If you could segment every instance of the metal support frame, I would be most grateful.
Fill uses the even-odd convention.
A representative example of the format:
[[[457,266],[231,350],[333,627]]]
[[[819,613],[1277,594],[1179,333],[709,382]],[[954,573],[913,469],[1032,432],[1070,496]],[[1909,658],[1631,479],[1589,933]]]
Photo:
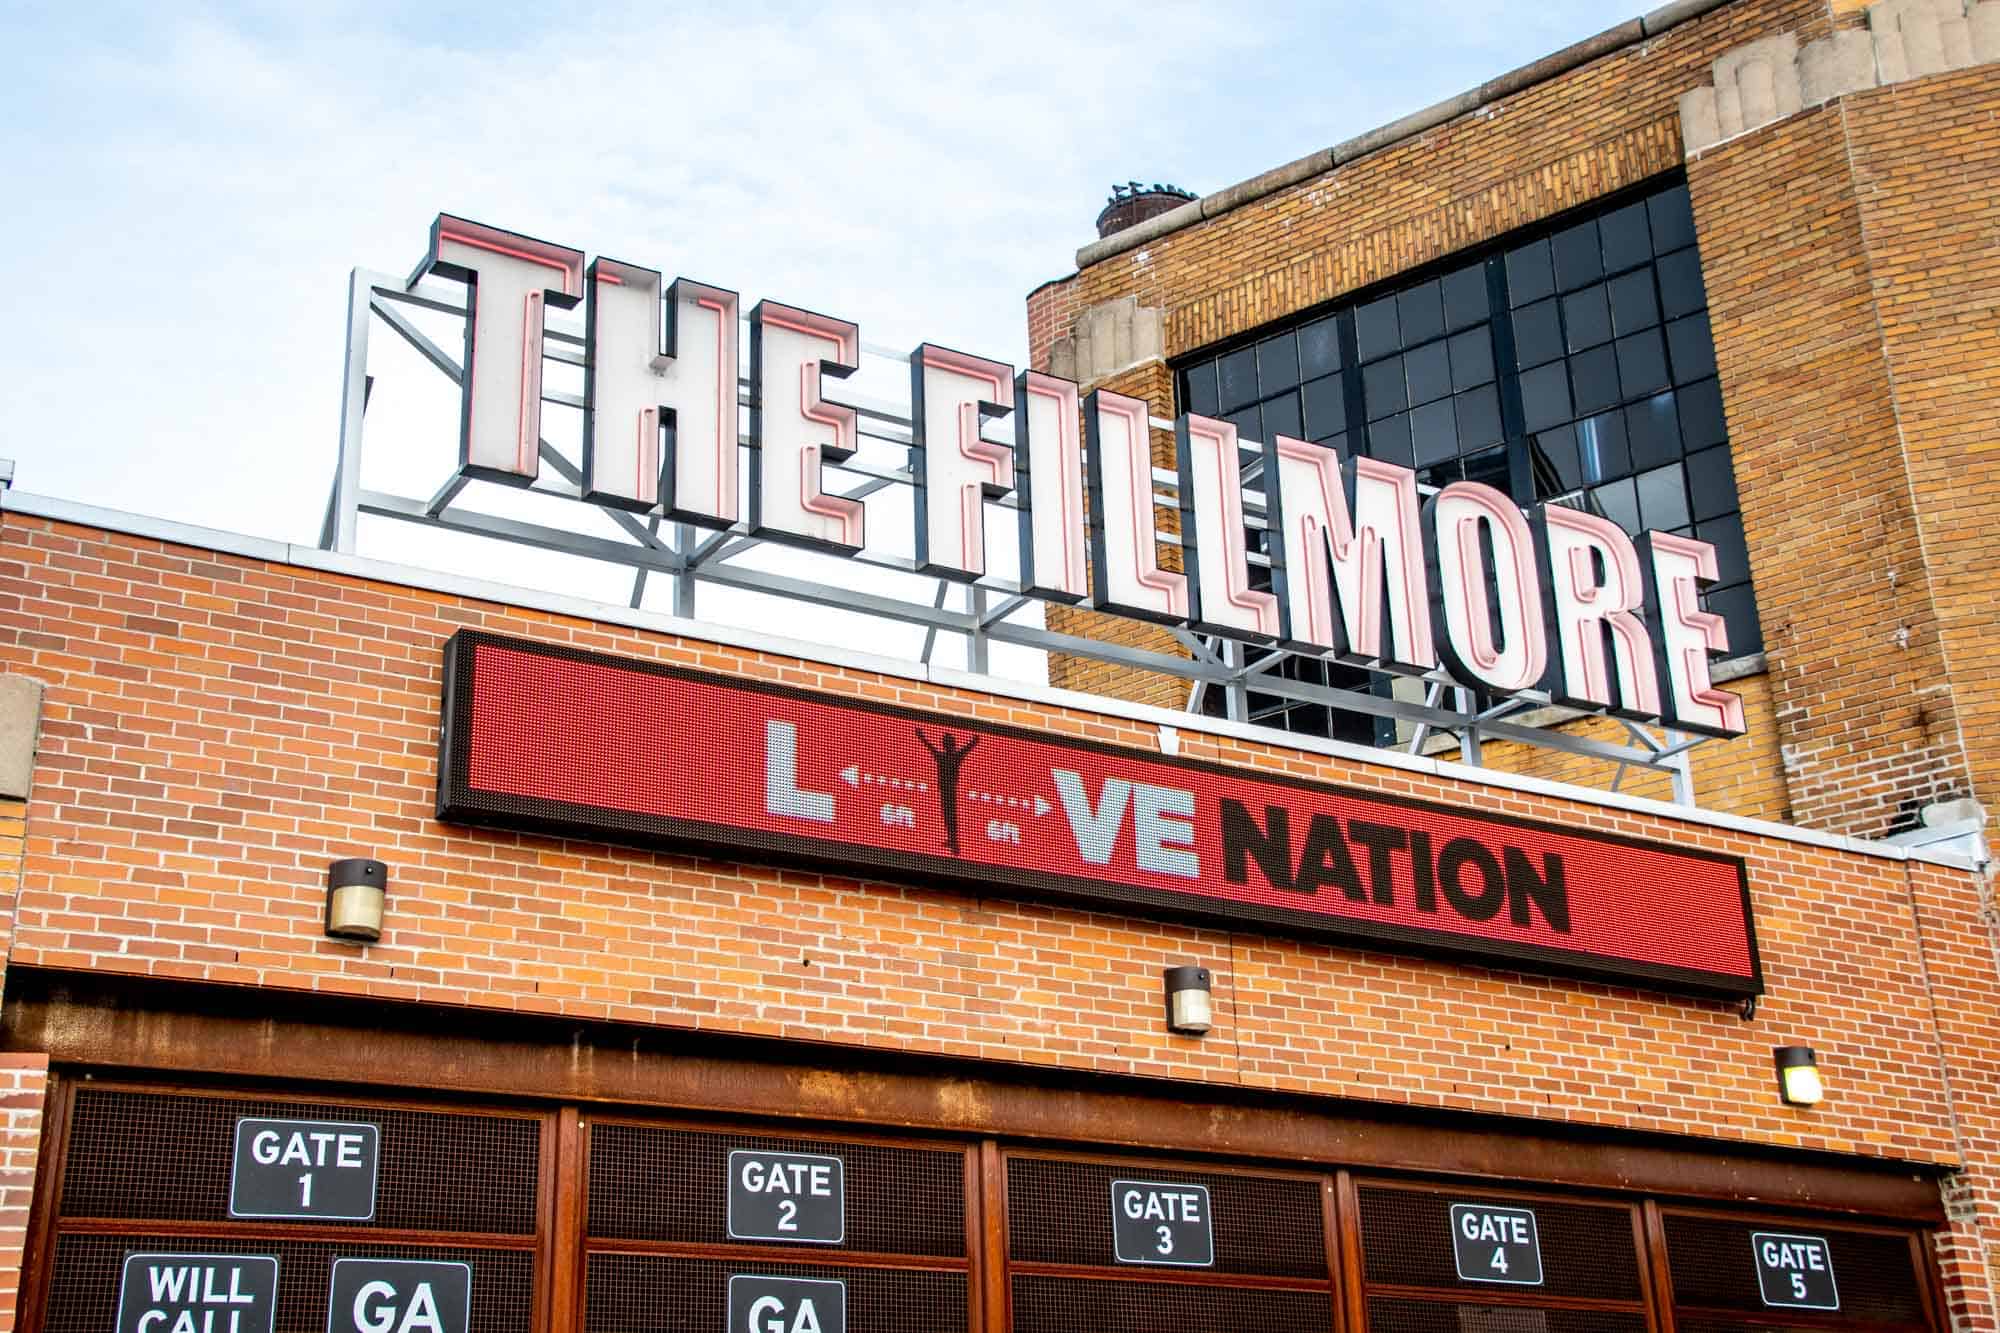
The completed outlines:
[[[836,567],[850,561],[906,574],[918,572],[910,558],[871,550],[852,557],[832,557],[788,547],[788,562],[803,571],[832,568],[823,579],[744,565],[738,558],[774,544],[740,526],[721,532],[590,505],[619,530],[615,538],[584,532],[579,465],[543,439],[539,452],[546,472],[531,491],[579,501],[579,525],[573,528],[486,513],[466,503],[490,483],[449,475],[426,497],[404,496],[364,487],[361,468],[370,391],[369,354],[372,323],[378,319],[453,384],[463,379],[459,361],[424,333],[404,311],[415,308],[465,319],[465,306],[457,285],[430,278],[414,284],[392,274],[358,269],[350,277],[344,387],[339,454],[320,541],[322,548],[354,553],[362,515],[606,562],[633,571],[629,606],[642,606],[654,574],[666,577],[672,614],[696,619],[703,584],[770,595],[925,629],[920,658],[929,665],[942,633],[962,637],[969,670],[988,672],[994,642],[1088,659],[1187,681],[1186,710],[1206,712],[1211,689],[1221,690],[1223,716],[1247,724],[1253,695],[1312,703],[1409,724],[1408,753],[1421,754],[1438,733],[1455,737],[1462,763],[1481,766],[1489,740],[1574,754],[1611,764],[1614,791],[1629,770],[1666,773],[1676,803],[1695,803],[1688,754],[1703,738],[1620,719],[1630,743],[1622,744],[1515,721],[1516,714],[1551,702],[1529,692],[1480,711],[1473,692],[1430,672],[1422,702],[1287,679],[1277,669],[1294,654],[1178,629],[1169,632],[1186,656],[1070,635],[1016,618],[1033,600],[1008,578],[987,576],[953,599],[951,580],[927,579],[929,596],[905,597],[857,589]],[[855,499],[913,483],[908,460],[890,467],[857,455],[829,468],[831,488]],[[907,404],[855,399],[862,435],[875,446],[907,450],[912,440]],[[581,331],[551,319],[545,357],[571,367],[582,363]],[[1177,506],[1177,476],[1168,469],[1154,469],[1155,504],[1167,510]],[[1260,497],[1245,495],[1245,521],[1254,528],[1268,525]],[[580,409],[577,395],[547,389],[543,401],[560,408]],[[863,355],[901,363],[906,357],[864,343]],[[738,400],[747,406],[753,386],[741,379]],[[991,502],[1004,509],[1019,508],[1016,496]]]

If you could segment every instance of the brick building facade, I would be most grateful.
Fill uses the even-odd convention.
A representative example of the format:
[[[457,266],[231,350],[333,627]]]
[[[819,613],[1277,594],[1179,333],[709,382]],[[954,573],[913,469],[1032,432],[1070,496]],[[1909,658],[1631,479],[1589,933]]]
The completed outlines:
[[[1976,345],[1991,330],[1979,170],[1995,88],[1983,52],[2000,0],[1957,18],[1745,0],[1676,6],[1403,125],[1149,220],[1086,251],[1081,271],[1030,298],[1036,360],[1174,412],[1200,366],[1282,335],[1301,399],[1299,322],[1336,314],[1349,407],[1375,410],[1356,335],[1362,304],[1414,274],[1482,272],[1493,311],[1551,301],[1508,256],[1574,233],[1579,209],[1653,207],[1652,247],[1602,283],[1644,271],[1688,418],[1718,379],[1737,487],[1690,522],[1740,522],[1764,648],[1733,667],[1751,729],[1698,755],[1705,809],[1571,784],[1584,760],[1491,747],[1487,769],[1185,712],[1181,689],[1058,660],[1056,689],[704,627],[683,620],[0,491],[0,1192],[0,1329],[217,1333],[314,1329],[923,1331],[1897,1329],[2000,1330],[2000,933],[1987,868],[1951,852],[1867,839],[1945,797],[1981,796],[1981,596]],[[1163,766],[1340,810],[1318,852],[1328,930],[1229,896],[1270,844],[1197,884],[1231,910],[1152,890],[1084,895],[1046,859],[1047,881],[964,864],[934,727],[1007,754],[1053,745],[1131,775]],[[1620,964],[1685,946],[1672,929],[1572,937],[1568,906],[1502,915],[1499,859],[1463,934],[1392,928],[1395,903],[1471,892],[1402,833],[1403,871],[1333,847],[1364,806],[1512,831],[1531,847],[1580,838],[1571,886],[1664,856],[1688,871],[1611,885],[1635,920],[1672,920],[1700,864],[1741,874],[1745,976]],[[916,722],[940,791],[810,750],[796,719],[727,745],[733,718],[613,710],[659,684]],[[742,1159],[842,1172],[823,1235],[752,1223]],[[950,853],[869,859],[816,842],[840,792],[884,783],[879,839],[939,816]],[[1146,864],[1140,822],[1106,780],[1099,799],[1010,806],[1073,834],[1085,862]],[[607,823],[574,793],[617,788],[704,805],[749,774],[780,834],[744,816],[699,827],[636,803]],[[379,940],[334,937],[329,879],[350,858],[379,861],[389,882]],[[531,745],[478,692],[524,654],[594,684],[565,695],[517,684]],[[311,1143],[370,1125],[364,1211],[326,1202],[356,1178]],[[1208,972],[1213,1020],[1175,1028],[1162,978],[1191,964]],[[617,746],[670,732],[715,737],[700,762],[662,771]],[[464,1268],[468,1294],[427,1324],[404,1281]],[[1825,1096],[1787,1101],[1775,1059],[1806,1045]],[[1695,249],[1673,231],[1687,200],[1706,304],[1671,306]],[[1171,858],[1173,806],[1124,784]],[[1714,367],[1682,375],[1693,322],[1713,330]],[[257,1125],[303,1134],[296,1160],[254,1148]],[[1093,635],[1152,635],[1108,616],[1052,611]],[[1138,1186],[1181,1212],[1119,1211]],[[1693,435],[1668,468],[1724,447]],[[1464,375],[1468,419],[1494,381]]]

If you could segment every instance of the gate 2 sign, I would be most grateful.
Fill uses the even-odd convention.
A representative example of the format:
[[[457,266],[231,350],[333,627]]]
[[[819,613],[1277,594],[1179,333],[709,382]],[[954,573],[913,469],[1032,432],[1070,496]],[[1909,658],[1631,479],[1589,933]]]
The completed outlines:
[[[1583,975],[1697,994],[1743,996],[1762,991],[1743,862],[1739,858],[1459,809],[735,679],[461,630],[447,646],[438,817],[449,821],[762,859],[965,887],[989,897],[996,887],[1120,911],[1361,942],[1367,947],[1454,955],[1490,965]]]

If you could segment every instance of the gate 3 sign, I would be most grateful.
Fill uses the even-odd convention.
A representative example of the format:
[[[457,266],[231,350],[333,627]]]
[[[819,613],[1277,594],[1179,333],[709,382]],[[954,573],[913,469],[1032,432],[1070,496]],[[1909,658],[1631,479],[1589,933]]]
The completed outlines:
[[[1713,995],[1746,996],[1762,990],[1741,859],[1478,813],[774,686],[737,682],[657,665],[462,631],[447,646],[438,817],[450,821],[696,850],[965,885],[990,896],[996,886],[1125,911],[1266,928]]]

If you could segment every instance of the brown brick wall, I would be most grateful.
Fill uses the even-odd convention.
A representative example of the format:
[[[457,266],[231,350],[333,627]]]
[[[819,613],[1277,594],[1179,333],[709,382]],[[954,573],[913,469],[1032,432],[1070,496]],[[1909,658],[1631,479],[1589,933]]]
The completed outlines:
[[[0,594],[20,601],[0,636],[0,665],[48,683],[13,962],[516,1010],[1307,1092],[1930,1161],[1957,1159],[1903,863],[1605,807],[1185,731],[1184,754],[1745,855],[1770,991],[1752,1023],[1730,1005],[883,883],[445,827],[432,818],[442,643],[466,625],[1156,749],[1154,727],[1093,712],[1057,709],[12,515],[0,527]],[[386,938],[368,949],[333,943],[319,933],[326,862],[366,851],[392,866]],[[1220,1020],[1207,1040],[1169,1037],[1158,1020],[1160,968],[1194,958],[1215,968]],[[1783,1109],[1772,1092],[1771,1046],[1808,1038],[1820,1049],[1834,1095],[1811,1112]],[[1935,889],[1962,913],[1970,879],[1945,875]]]
[[[1843,103],[1861,226],[1921,541],[1955,716],[1969,770],[1971,792],[1992,807],[2000,798],[2000,514],[2000,183],[2000,67],[1991,65],[1852,96]],[[1942,711],[1942,678],[1927,682]]]

